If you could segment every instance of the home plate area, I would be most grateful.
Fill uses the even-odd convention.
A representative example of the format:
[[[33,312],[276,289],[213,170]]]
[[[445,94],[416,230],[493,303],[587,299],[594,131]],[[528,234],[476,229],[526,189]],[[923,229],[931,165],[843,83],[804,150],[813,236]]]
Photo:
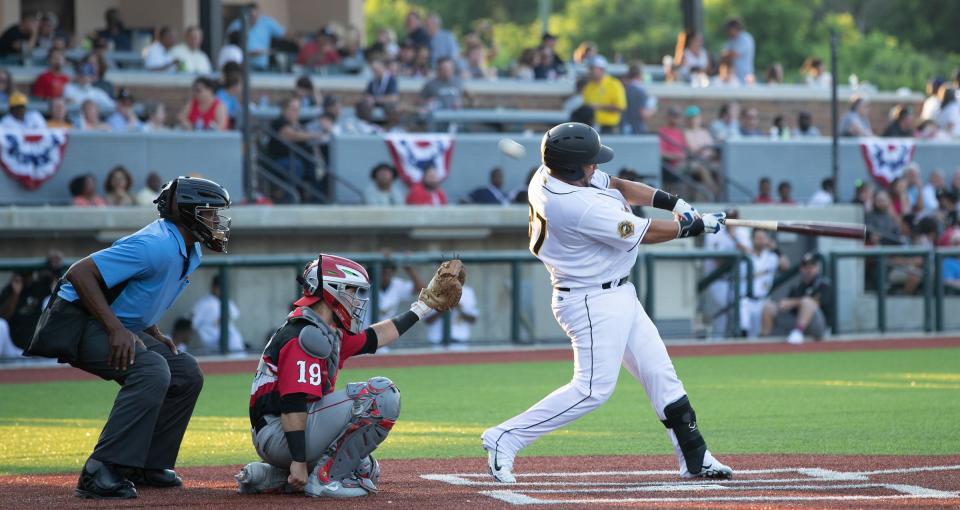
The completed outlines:
[[[799,507],[822,508],[934,507],[957,508],[960,503],[960,457],[947,457],[764,455],[738,455],[719,457],[735,468],[735,478],[730,480],[681,480],[673,469],[646,469],[652,459],[661,459],[660,468],[672,466],[675,460],[666,457],[600,457],[580,458],[579,469],[554,469],[569,466],[568,457],[559,462],[549,458],[517,459],[517,484],[509,485],[499,484],[487,473],[438,473],[421,475],[422,479],[473,490],[478,494],[511,505],[554,505],[566,507],[609,505],[644,507],[696,507],[705,505],[741,508]]]

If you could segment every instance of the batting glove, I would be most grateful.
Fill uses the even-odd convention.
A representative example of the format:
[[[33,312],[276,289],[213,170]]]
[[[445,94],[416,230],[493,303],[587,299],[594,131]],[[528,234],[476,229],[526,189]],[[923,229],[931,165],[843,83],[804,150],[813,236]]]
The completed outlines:
[[[701,216],[699,212],[690,204],[681,198],[678,198],[676,204],[671,211],[679,217],[683,217],[691,220]]]
[[[715,213],[710,213],[702,215],[701,217],[704,227],[704,233],[716,234],[722,229],[725,224],[725,220],[726,214],[722,212]]]

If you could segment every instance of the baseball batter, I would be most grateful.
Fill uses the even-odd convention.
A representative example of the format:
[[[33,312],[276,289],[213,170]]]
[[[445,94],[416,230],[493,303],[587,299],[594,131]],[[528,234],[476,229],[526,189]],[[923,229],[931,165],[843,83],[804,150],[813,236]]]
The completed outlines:
[[[651,244],[720,231],[724,221],[724,213],[700,214],[684,200],[648,186],[611,177],[596,167],[613,159],[613,150],[601,144],[598,132],[583,123],[563,123],[546,132],[541,145],[543,163],[529,184],[530,224],[530,251],[545,263],[553,284],[552,310],[557,321],[571,339],[574,352],[574,379],[519,415],[481,434],[491,473],[498,482],[514,484],[513,463],[519,451],[547,433],[554,431],[594,410],[611,396],[622,365],[642,384],[676,451],[681,477],[731,478],[733,471],[712,456],[698,428],[696,416],[656,328],[643,309],[627,276],[635,263],[640,243]],[[676,220],[643,219],[631,214],[631,205],[651,206],[675,212]]]

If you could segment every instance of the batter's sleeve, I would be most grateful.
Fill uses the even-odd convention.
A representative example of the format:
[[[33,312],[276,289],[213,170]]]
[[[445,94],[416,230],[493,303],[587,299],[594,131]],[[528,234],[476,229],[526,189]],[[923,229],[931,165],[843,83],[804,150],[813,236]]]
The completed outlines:
[[[604,199],[590,206],[584,213],[580,220],[578,231],[584,236],[616,248],[631,252],[640,244],[650,225],[650,220],[638,217],[623,209],[620,203],[611,197],[609,200]]]
[[[145,278],[154,272],[154,262],[152,258],[152,251],[143,240],[136,238],[130,238],[116,243],[108,248],[95,253],[90,256],[100,272],[107,287],[112,288],[122,282],[135,278]]]
[[[604,189],[608,189],[611,181],[611,176],[603,171],[597,170],[593,175],[591,179],[590,184],[594,187]]]

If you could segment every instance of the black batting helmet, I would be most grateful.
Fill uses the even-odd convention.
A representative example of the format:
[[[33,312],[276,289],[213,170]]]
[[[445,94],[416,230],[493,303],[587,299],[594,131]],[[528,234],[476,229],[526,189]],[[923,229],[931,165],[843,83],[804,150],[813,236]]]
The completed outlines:
[[[230,218],[220,214],[220,210],[228,208],[231,202],[227,191],[220,185],[207,179],[181,176],[165,184],[154,201],[161,217],[183,225],[195,237],[208,248],[218,252],[226,253],[230,227]]]
[[[599,135],[595,129],[588,125],[574,122],[567,122],[556,126],[547,131],[542,139],[541,150],[543,163],[550,171],[552,176],[568,180],[578,180],[584,176],[583,165],[605,163],[613,159],[614,153],[610,148],[601,144]]]

